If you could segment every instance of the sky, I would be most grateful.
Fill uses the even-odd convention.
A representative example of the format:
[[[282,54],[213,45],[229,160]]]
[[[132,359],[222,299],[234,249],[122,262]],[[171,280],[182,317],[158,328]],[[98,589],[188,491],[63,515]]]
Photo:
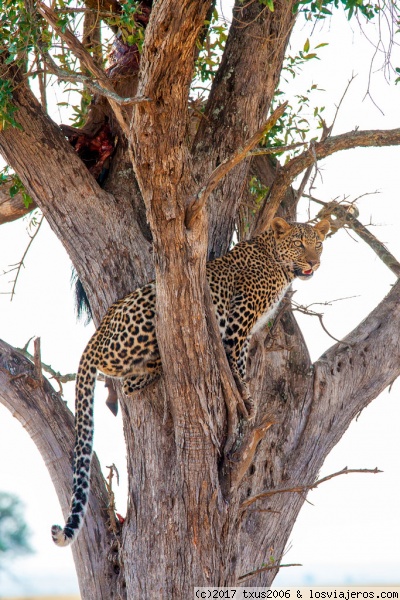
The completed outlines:
[[[400,490],[400,440],[398,435],[400,383],[395,381],[390,391],[386,391],[361,413],[328,457],[320,473],[321,477],[344,468],[379,468],[384,472],[378,475],[348,475],[329,481],[310,493],[290,537],[285,563],[302,563],[302,567],[282,569],[274,585],[301,585],[400,584],[400,519],[398,509]],[[298,24],[289,49],[295,54],[310,37],[310,53],[318,44],[329,43],[317,51],[321,59],[307,62],[299,76],[282,86],[290,95],[305,94],[313,83],[322,91],[313,92],[308,116],[311,120],[314,105],[325,106],[325,120],[330,125],[349,79],[357,74],[341,105],[333,135],[356,129],[398,128],[400,86],[389,85],[382,70],[383,58],[381,52],[374,58],[373,29],[369,25],[362,34],[357,23],[350,23],[336,13],[335,18],[314,29]],[[63,373],[75,372],[81,352],[93,331],[93,325],[85,327],[76,321],[70,284],[71,262],[60,244],[45,222],[29,252],[17,283],[15,298],[10,302],[13,272],[0,275],[0,337],[16,347],[21,347],[33,336],[41,336],[42,360]],[[0,575],[0,594],[51,593],[71,593],[78,590],[70,549],[55,548],[50,537],[50,525],[62,521],[61,511],[49,475],[33,442],[16,419],[0,404],[0,490],[17,494],[23,501],[35,554],[13,561]],[[374,253],[353,235],[341,231],[325,243],[321,267],[311,282],[297,282],[295,299],[299,304],[322,303],[314,308],[323,312],[326,329],[339,339],[353,329],[388,292],[396,279]],[[400,147],[377,149],[359,149],[339,153],[321,162],[313,194],[324,201],[347,198],[351,201],[365,194],[359,201],[360,219],[364,224],[372,223],[371,230],[400,260],[398,168],[400,164]],[[120,470],[121,482],[116,492],[118,513],[124,514],[126,499],[125,451],[121,418],[114,418],[105,405],[105,390],[100,382],[96,390],[95,421],[95,448],[103,466],[114,462]],[[29,240],[26,219],[0,227],[0,274],[20,259]],[[314,360],[335,342],[321,329],[318,319],[296,313]],[[317,210],[304,200],[298,220],[305,220]],[[65,397],[72,410],[74,384],[64,386]],[[395,66],[400,65],[400,52],[395,46],[392,59]],[[56,109],[53,116],[58,122],[67,122]],[[366,95],[370,76],[370,96]]]

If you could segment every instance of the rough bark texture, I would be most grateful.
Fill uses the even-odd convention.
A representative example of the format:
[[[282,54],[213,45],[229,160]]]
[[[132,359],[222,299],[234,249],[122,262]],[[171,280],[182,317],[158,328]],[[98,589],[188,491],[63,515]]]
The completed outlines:
[[[189,598],[195,585],[232,585],[270,559],[265,549],[271,547],[277,565],[304,499],[304,494],[279,494],[252,502],[259,492],[313,483],[326,456],[343,434],[354,416],[400,374],[400,344],[396,332],[400,324],[400,283],[395,285],[388,296],[343,342],[332,347],[313,365],[292,312],[284,310],[272,329],[257,334],[250,351],[250,386],[258,407],[255,423],[247,424],[239,418],[239,399],[212,314],[205,279],[206,256],[217,256],[228,249],[251,172],[272,189],[256,220],[249,221],[249,232],[266,227],[275,212],[294,219],[297,199],[289,187],[295,176],[317,159],[339,150],[360,145],[399,144],[398,132],[357,132],[324,140],[282,168],[266,157],[243,161],[230,172],[212,194],[205,209],[186,227],[187,207],[218,165],[241,147],[266,120],[294,20],[292,0],[274,0],[274,12],[258,2],[237,3],[224,55],[194,140],[190,136],[189,90],[198,38],[204,36],[203,23],[213,3],[209,0],[159,0],[151,10],[139,69],[113,82],[115,89],[151,98],[150,102],[132,105],[129,140],[120,130],[107,103],[97,101],[96,123],[108,118],[117,143],[106,179],[100,186],[58,127],[45,113],[16,66],[0,64],[1,76],[14,81],[15,118],[23,128],[0,131],[0,149],[65,247],[86,289],[96,323],[112,302],[155,276],[157,285],[157,335],[165,374],[159,383],[130,399],[121,398],[129,472],[129,508],[121,533],[116,537],[109,531],[104,511],[108,502],[98,466],[95,461],[90,509],[85,528],[73,548],[83,600],[146,598]],[[0,348],[0,400],[25,424],[42,453],[66,513],[71,484],[70,456],[73,440],[73,419],[57,395],[27,361],[2,342]],[[250,585],[270,585],[278,569],[255,575]],[[115,1],[112,12],[120,11]]]

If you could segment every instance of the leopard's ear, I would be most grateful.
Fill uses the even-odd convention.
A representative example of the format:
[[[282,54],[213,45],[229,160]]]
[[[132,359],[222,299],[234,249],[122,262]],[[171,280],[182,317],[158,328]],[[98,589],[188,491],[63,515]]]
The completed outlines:
[[[317,232],[321,240],[324,240],[327,233],[329,232],[330,228],[330,223],[328,219],[323,219],[314,226],[314,228]]]
[[[274,233],[275,238],[278,240],[284,237],[289,233],[292,228],[293,227],[282,218],[277,217],[273,219],[271,223],[271,227]]]

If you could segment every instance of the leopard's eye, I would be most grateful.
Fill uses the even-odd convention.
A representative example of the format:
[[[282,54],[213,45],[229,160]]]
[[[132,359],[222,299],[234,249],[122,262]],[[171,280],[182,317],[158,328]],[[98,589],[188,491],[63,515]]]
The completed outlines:
[[[299,240],[294,240],[294,245],[298,247],[304,247],[303,243]]]
[[[315,247],[317,249],[321,248],[322,246],[322,242],[316,242]]]

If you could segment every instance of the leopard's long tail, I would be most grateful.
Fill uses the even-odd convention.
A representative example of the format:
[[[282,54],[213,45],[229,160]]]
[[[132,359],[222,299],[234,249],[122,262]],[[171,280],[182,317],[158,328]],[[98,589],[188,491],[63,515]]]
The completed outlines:
[[[97,373],[97,369],[93,362],[93,358],[87,358],[90,342],[82,356],[77,373],[75,399],[75,441],[73,465],[73,492],[69,514],[64,528],[54,524],[51,530],[53,540],[57,546],[66,546],[74,542],[78,535],[83,523],[87,508],[90,485],[90,476],[91,460],[93,449],[93,416],[94,394]]]

